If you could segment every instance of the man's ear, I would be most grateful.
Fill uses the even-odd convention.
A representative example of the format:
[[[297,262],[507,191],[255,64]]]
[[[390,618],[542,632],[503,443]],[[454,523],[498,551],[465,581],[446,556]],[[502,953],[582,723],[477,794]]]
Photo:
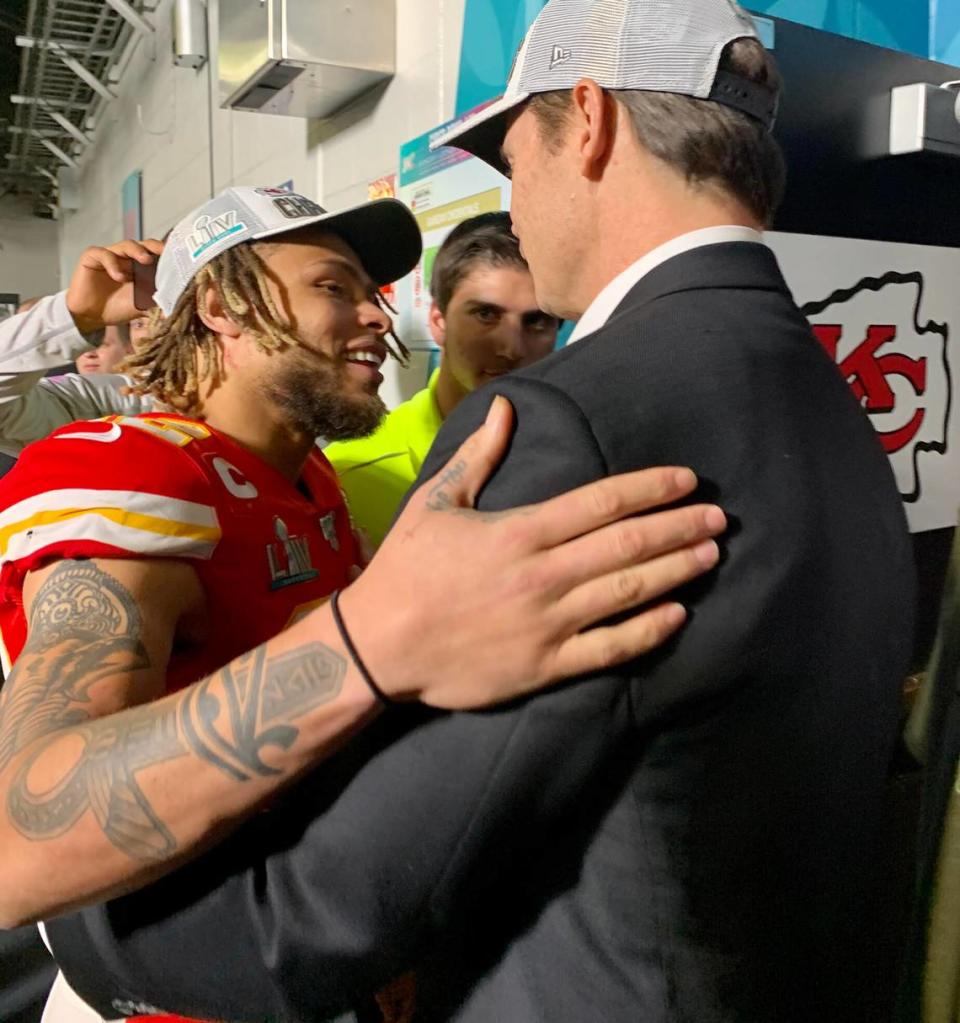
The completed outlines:
[[[198,304],[198,314],[202,322],[215,334],[236,338],[242,333],[242,329],[228,314],[215,287],[208,285],[203,294],[203,302]]]
[[[445,338],[446,326],[444,317],[435,301],[431,306],[428,318],[429,328],[434,342],[442,349],[445,345]]]
[[[577,143],[580,159],[580,172],[590,181],[599,180],[612,153],[616,122],[618,113],[616,101],[591,79],[583,78],[572,89],[572,104],[577,133]]]

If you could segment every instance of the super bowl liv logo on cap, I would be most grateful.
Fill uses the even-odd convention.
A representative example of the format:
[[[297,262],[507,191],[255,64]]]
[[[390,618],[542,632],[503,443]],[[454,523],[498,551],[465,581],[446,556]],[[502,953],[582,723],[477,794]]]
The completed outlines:
[[[191,260],[196,261],[209,249],[226,238],[247,230],[247,225],[239,218],[236,210],[229,210],[222,214],[212,216],[204,214],[194,222],[192,232],[185,237],[185,245],[190,255]]]

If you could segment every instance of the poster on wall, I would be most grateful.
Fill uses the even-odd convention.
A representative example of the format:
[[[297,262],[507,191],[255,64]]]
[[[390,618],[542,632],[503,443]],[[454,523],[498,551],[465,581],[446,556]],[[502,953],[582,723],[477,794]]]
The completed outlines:
[[[139,240],[143,238],[142,183],[142,171],[131,172],[123,182],[121,188],[122,220],[124,237]]]
[[[777,256],[795,300],[810,321],[817,340],[836,363],[871,422],[891,462],[912,532],[917,532],[954,526],[960,509],[960,429],[955,408],[957,379],[950,339],[960,330],[960,249],[770,232],[765,237]]]
[[[401,148],[398,196],[413,212],[423,235],[424,251],[420,262],[413,273],[399,283],[397,289],[402,335],[408,344],[432,346],[428,324],[430,301],[429,288],[433,262],[438,248],[452,229],[462,221],[480,214],[509,208],[510,182],[498,172],[483,162],[458,149],[446,147],[431,151],[430,142],[448,130],[451,121],[407,143]]]

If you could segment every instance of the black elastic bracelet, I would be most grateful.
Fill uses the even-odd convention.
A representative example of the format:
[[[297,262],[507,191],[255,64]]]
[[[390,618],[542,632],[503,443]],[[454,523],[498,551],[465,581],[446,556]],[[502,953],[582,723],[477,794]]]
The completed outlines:
[[[374,680],[360,656],[351,639],[341,615],[338,602],[340,594],[340,590],[335,590],[331,596],[330,603],[334,621],[342,641],[353,662],[364,681],[377,699],[385,706],[391,706],[395,702],[384,693]]]

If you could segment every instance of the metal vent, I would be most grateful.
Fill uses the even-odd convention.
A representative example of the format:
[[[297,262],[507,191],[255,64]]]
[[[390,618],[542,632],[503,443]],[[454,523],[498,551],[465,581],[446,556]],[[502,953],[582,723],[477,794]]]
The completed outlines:
[[[235,0],[221,4],[219,18],[219,73],[222,107],[301,117],[326,117],[395,73],[395,0],[325,0],[322,4],[300,0]]]

